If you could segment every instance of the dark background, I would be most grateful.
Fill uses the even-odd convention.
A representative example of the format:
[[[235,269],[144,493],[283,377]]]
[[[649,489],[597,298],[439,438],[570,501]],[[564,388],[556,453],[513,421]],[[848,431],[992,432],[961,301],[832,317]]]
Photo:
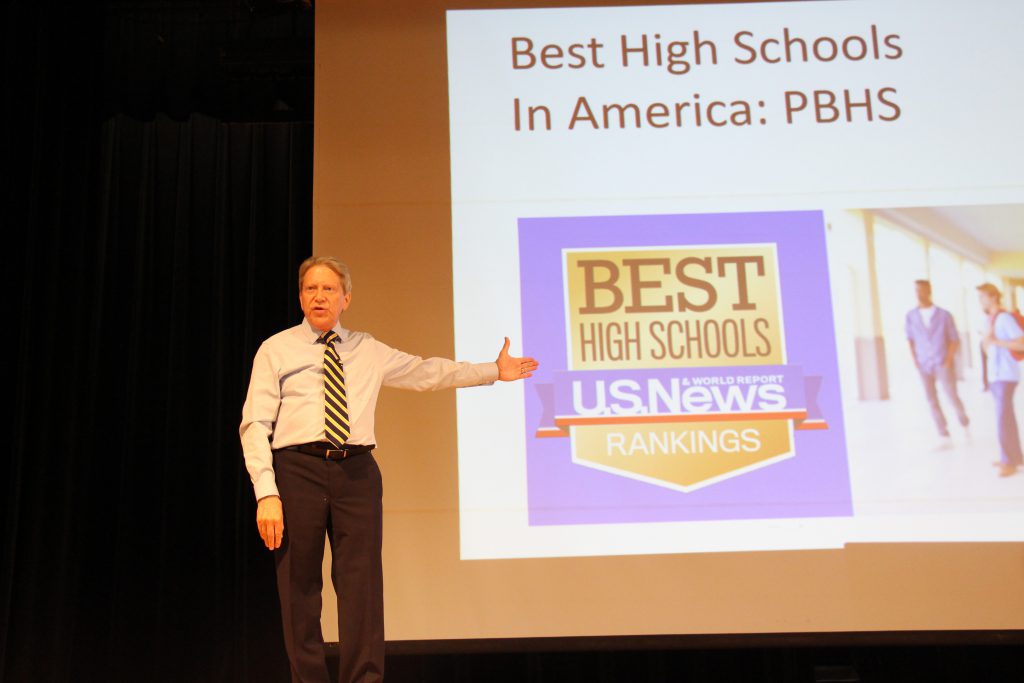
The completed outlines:
[[[14,400],[8,454],[2,461],[3,505],[0,565],[0,681],[288,681],[271,559],[255,532],[253,493],[242,460],[236,432],[252,357],[261,339],[299,320],[295,268],[311,251],[314,8],[301,0],[8,3],[4,8],[4,235],[14,297],[6,337],[16,350],[8,368]],[[830,680],[927,681],[1024,680],[1024,650],[1020,633],[756,638],[747,637],[389,645],[389,681],[801,681]]]
[[[15,681],[286,681],[287,673],[271,557],[254,532],[254,495],[243,467],[237,430],[253,355],[261,339],[300,320],[295,279],[296,265],[311,252],[313,11],[300,3],[238,2],[13,3],[4,10],[5,163],[10,166],[5,191],[6,260],[13,269],[15,324],[6,326],[17,360],[8,365],[15,406],[3,476],[3,559],[0,565],[0,678]]]

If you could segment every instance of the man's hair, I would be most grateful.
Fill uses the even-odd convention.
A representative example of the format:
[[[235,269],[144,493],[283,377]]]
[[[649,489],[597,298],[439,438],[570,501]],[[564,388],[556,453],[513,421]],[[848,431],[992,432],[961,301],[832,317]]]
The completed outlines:
[[[915,285],[925,286],[931,291],[931,285],[930,280],[924,279],[918,279],[914,281]]]
[[[994,285],[990,283],[984,283],[976,287],[977,291],[981,292],[993,297],[997,300],[1001,300],[1002,295],[999,289]]]
[[[301,263],[298,270],[298,287],[301,294],[304,277],[308,270],[315,266],[321,265],[327,267],[338,275],[341,280],[344,294],[349,294],[352,290],[352,280],[348,266],[333,256],[311,256]]]

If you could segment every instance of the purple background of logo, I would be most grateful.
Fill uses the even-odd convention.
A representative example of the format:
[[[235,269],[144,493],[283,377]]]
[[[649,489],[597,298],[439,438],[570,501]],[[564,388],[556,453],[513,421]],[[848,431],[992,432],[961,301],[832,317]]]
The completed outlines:
[[[536,385],[553,383],[557,373],[567,370],[561,250],[567,248],[720,245],[739,243],[776,243],[788,364],[802,366],[804,374],[823,376],[818,403],[830,429],[794,432],[796,456],[688,493],[684,493],[571,463],[569,438],[536,438],[534,434],[542,419],[542,405],[537,391],[528,384],[525,399],[529,524],[540,525],[841,516],[851,516],[852,508],[835,348],[823,216],[819,211],[791,212],[548,218],[519,219],[523,348],[543,362],[531,381]]]

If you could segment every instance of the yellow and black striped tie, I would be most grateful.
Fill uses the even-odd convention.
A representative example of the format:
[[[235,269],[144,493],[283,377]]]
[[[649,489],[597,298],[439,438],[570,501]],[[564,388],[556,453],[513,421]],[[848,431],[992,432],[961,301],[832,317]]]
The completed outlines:
[[[337,333],[332,330],[325,333],[318,339],[318,343],[325,343],[324,362],[325,416],[325,430],[326,438],[335,446],[339,448],[349,439],[350,427],[344,370],[343,364],[332,343],[340,338]]]

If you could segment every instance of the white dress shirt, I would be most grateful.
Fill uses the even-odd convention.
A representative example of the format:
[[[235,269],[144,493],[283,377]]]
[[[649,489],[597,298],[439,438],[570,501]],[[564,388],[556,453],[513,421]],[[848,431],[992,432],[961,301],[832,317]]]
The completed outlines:
[[[312,442],[325,441],[323,345],[316,342],[321,333],[304,319],[302,323],[279,333],[263,342],[256,354],[239,430],[244,457],[257,499],[278,494],[274,472],[272,450]],[[391,348],[366,333],[349,331],[338,324],[334,329],[340,340],[333,343],[343,363],[351,428],[348,443],[359,445],[375,444],[374,412],[381,385],[420,391],[490,384],[498,379],[497,363],[468,363],[439,358],[424,359]]]

